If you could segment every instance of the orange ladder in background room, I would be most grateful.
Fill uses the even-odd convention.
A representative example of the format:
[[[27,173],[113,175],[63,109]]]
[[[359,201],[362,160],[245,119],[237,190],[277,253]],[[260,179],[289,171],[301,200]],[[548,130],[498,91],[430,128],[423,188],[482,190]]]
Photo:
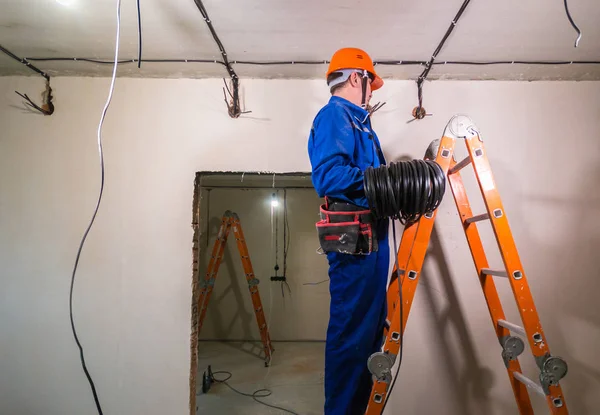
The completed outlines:
[[[563,359],[551,355],[509,225],[505,211],[495,183],[481,137],[471,120],[467,116],[457,115],[450,120],[442,138],[433,142],[430,149],[438,145],[436,161],[443,169],[452,191],[487,304],[492,322],[501,347],[501,356],[504,362],[520,414],[534,414],[527,388],[545,397],[551,414],[569,414],[559,381],[567,374],[567,364]],[[368,363],[369,369],[375,378],[366,415],[382,414],[386,404],[388,395],[398,375],[392,376],[393,364],[402,358],[402,339],[428,247],[436,215],[435,211],[421,217],[418,222],[407,224],[404,229],[397,256],[397,267],[394,271],[388,290],[388,327],[385,332],[383,351],[372,355]],[[476,223],[485,220],[490,220],[505,268],[501,270],[490,269]],[[494,281],[493,276],[508,280],[517,303],[523,326],[508,322],[505,317]],[[459,170],[471,164],[487,209],[485,213],[473,215]],[[523,375],[517,358],[525,349],[523,338],[528,343],[539,369],[539,383]],[[456,140],[465,141],[469,156],[457,163],[454,157]]]
[[[236,239],[238,249],[241,259],[252,300],[253,307],[260,333],[265,355],[265,367],[270,364],[273,349],[258,289],[259,280],[255,277],[248,250],[238,215],[230,211],[226,211],[223,216],[220,228],[212,251],[205,278],[201,283],[201,289],[198,303],[200,312],[199,319],[198,335],[200,333],[206,313],[208,305],[222,259],[229,234],[232,229]]]

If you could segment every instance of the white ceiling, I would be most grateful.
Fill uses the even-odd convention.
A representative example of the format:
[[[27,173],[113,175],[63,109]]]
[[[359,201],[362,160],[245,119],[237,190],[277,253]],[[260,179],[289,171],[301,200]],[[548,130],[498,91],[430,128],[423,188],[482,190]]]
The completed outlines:
[[[302,1],[284,0],[204,0],[204,4],[231,60],[327,60],[336,49],[346,46],[364,47],[375,60],[428,60],[464,0],[306,0]],[[570,13],[583,33],[578,49],[573,47],[576,33],[568,21],[562,0],[472,0],[437,61],[536,60],[600,60],[600,2],[596,0],[569,0]],[[81,57],[111,60],[114,54],[116,0],[0,0],[0,44],[21,57]],[[218,48],[193,0],[141,0],[143,40],[143,59],[221,59]],[[575,79],[579,80],[600,79],[600,65],[583,65],[541,66],[516,64],[493,66],[438,65],[432,71],[428,79]],[[144,63],[139,70],[136,64],[121,65],[119,76],[164,77],[227,77],[226,69],[219,64],[193,63]],[[315,78],[323,76],[326,65],[256,66],[237,64],[233,66],[240,77],[288,78]],[[137,23],[136,0],[122,0],[120,59],[137,58]],[[108,76],[112,66],[70,61],[66,62],[32,62],[52,75]],[[381,66],[377,69],[385,78],[414,79],[423,69],[418,66]],[[0,75],[36,75],[27,68],[0,53]]]

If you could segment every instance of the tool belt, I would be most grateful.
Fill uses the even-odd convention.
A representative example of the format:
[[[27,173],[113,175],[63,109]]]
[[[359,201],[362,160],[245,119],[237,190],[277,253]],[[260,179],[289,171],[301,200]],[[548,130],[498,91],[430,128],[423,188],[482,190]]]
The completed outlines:
[[[350,203],[336,201],[326,198],[325,204],[320,206],[320,221],[316,223],[319,240],[322,251],[326,252],[335,252],[356,255],[367,255],[378,250],[376,230],[376,222],[370,210],[359,207]]]

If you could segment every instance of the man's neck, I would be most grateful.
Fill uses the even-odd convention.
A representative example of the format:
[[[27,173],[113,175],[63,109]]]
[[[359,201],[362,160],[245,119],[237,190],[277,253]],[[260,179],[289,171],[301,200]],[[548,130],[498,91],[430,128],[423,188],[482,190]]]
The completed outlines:
[[[358,106],[359,107],[361,107],[361,99],[353,95],[356,95],[348,92],[350,91],[345,90],[341,90],[337,92],[333,95],[344,99]]]

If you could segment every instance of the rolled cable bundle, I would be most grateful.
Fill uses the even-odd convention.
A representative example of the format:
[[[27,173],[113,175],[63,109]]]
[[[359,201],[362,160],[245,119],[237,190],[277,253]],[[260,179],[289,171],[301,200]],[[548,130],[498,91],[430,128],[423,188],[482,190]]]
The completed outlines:
[[[376,168],[370,167],[365,171],[363,180],[365,192],[371,211],[377,219],[390,218],[399,220],[404,224],[418,221],[422,215],[433,212],[439,206],[445,192],[446,178],[441,166],[433,160],[415,160],[394,162],[389,165],[383,165]]]

